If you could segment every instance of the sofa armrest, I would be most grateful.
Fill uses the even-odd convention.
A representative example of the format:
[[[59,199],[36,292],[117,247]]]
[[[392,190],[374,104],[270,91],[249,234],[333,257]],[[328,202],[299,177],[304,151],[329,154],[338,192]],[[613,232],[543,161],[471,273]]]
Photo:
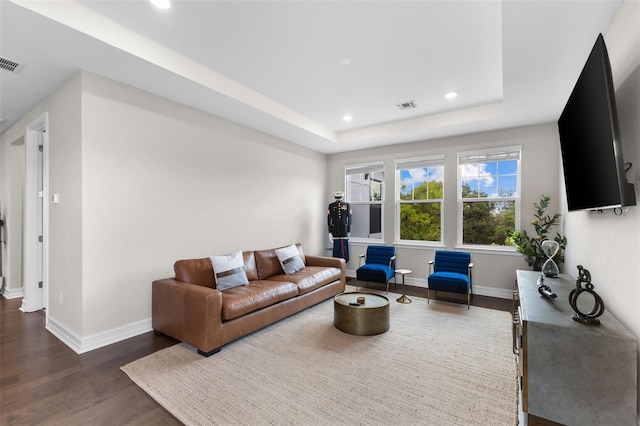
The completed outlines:
[[[172,337],[195,347],[203,351],[208,352],[220,346],[220,328],[222,320],[222,301],[221,292],[215,289],[170,279],[153,280],[152,287],[152,326],[154,330]]]
[[[345,260],[341,258],[337,258],[331,257],[321,256],[305,255],[306,261],[307,266],[318,266],[333,267],[338,268],[344,271],[345,269]]]
[[[341,277],[340,279],[343,285],[346,284],[346,263],[344,259],[340,258],[329,257],[321,256],[305,255],[306,261],[306,265],[311,266],[333,267],[340,269],[341,273],[340,275]]]

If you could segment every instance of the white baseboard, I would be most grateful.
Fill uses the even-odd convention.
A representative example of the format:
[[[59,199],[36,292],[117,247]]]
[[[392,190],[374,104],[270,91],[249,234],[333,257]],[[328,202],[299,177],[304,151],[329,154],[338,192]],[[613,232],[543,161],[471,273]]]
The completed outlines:
[[[151,318],[132,323],[100,333],[85,337],[79,336],[73,332],[67,329],[59,322],[50,316],[48,316],[46,329],[77,353],[80,354],[112,344],[153,330],[152,329]]]
[[[513,290],[499,288],[480,286],[473,284],[473,294],[484,296],[488,296],[497,298],[508,299],[510,300],[513,299]]]
[[[487,296],[505,299],[512,299],[513,295],[513,290],[507,289],[483,286],[480,286],[474,283],[472,293],[475,295]],[[427,285],[426,279],[422,279],[406,276],[405,279],[405,284],[413,287],[428,288]],[[346,270],[346,276],[350,278],[356,278],[355,270]],[[400,277],[399,280],[398,284],[402,283]]]
[[[5,287],[4,292],[3,290],[2,296],[7,299],[12,299],[24,297],[23,288],[15,289],[9,289]]]
[[[77,353],[81,353],[81,341],[82,341],[81,337],[72,332],[73,331],[68,330],[61,324],[49,315],[46,322],[45,329],[47,330],[60,340]]]

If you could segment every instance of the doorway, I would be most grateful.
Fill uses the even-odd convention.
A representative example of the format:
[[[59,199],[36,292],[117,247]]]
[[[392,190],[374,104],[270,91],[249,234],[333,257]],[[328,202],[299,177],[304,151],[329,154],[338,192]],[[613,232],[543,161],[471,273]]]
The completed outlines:
[[[48,307],[48,225],[49,221],[48,196],[49,129],[48,114],[46,113],[27,125],[25,137],[25,168],[23,222],[23,276],[24,296],[20,310],[24,312],[34,312]]]

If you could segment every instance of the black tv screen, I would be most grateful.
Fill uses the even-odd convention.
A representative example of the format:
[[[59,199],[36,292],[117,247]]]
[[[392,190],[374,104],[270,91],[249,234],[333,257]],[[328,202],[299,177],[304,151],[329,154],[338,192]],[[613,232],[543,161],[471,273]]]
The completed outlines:
[[[617,113],[611,69],[608,55],[603,36],[600,33],[558,121],[568,207],[568,211],[613,208],[635,205],[635,196],[633,185],[627,183],[619,135]]]

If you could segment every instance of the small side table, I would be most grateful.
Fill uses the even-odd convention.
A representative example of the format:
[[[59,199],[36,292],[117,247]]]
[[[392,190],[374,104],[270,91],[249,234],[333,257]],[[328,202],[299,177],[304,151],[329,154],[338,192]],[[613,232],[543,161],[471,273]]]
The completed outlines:
[[[406,269],[397,269],[396,271],[395,269],[395,274],[399,274],[403,277],[402,278],[403,293],[401,297],[397,299],[397,302],[407,304],[412,303],[411,299],[408,298],[405,293],[405,275],[413,273],[411,272],[413,271]]]

